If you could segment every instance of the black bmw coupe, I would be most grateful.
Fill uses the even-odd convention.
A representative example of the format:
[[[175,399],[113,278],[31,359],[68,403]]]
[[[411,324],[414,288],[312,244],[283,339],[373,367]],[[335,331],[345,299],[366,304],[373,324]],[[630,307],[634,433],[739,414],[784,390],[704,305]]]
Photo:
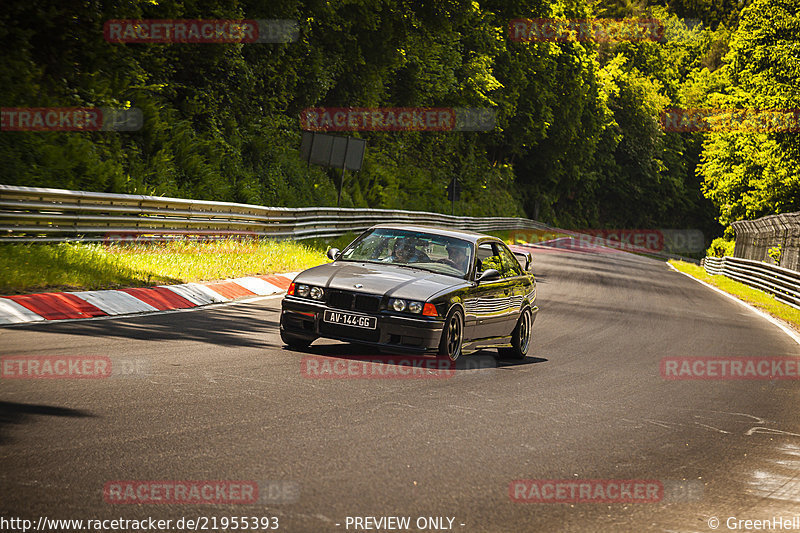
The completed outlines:
[[[304,348],[319,337],[377,346],[383,351],[434,353],[451,360],[483,348],[496,347],[503,356],[522,359],[530,348],[532,326],[539,308],[535,307],[536,285],[531,269],[531,256],[527,253],[514,253],[498,238],[477,233],[409,225],[378,225],[366,231],[343,250],[329,249],[328,256],[333,262],[308,269],[297,275],[282,302],[280,325],[281,339],[291,348]]]

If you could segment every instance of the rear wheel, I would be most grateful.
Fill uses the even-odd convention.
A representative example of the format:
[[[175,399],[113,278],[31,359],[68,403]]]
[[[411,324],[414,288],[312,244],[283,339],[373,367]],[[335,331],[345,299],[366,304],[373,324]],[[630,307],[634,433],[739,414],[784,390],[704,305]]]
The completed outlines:
[[[439,356],[446,357],[451,361],[456,361],[460,356],[463,343],[464,321],[462,312],[458,308],[454,308],[448,315],[446,319],[439,348]]]
[[[499,355],[514,359],[524,359],[528,352],[530,345],[532,326],[532,314],[530,308],[525,308],[521,314],[516,327],[512,334],[512,348],[502,348],[498,349]]]

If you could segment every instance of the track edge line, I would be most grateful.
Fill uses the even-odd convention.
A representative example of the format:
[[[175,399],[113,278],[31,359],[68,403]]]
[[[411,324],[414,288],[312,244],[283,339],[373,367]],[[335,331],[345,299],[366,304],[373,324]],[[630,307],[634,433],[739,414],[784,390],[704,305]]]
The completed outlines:
[[[758,315],[767,320],[780,329],[800,346],[800,336],[790,325],[774,316],[761,310],[731,294],[724,291],[718,288],[689,274],[682,272],[676,268],[671,263],[665,262],[669,267],[676,272],[685,276],[709,288],[738,303]]]

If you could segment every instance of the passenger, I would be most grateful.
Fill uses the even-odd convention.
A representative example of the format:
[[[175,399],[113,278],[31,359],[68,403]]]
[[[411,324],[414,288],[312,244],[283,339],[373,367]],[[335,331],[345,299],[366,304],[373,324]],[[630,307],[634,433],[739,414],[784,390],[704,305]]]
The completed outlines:
[[[402,264],[407,263],[422,262],[426,262],[430,260],[425,253],[418,250],[410,239],[406,237],[400,237],[394,242],[392,256],[388,259],[393,263],[398,263]]]

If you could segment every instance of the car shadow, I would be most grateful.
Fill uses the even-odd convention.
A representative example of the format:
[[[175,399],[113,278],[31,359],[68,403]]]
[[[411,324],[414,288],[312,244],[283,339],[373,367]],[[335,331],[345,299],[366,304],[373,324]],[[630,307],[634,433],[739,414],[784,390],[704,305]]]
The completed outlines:
[[[549,360],[545,358],[529,356],[525,358],[520,360],[498,359],[497,364],[497,368],[510,368],[540,363],[548,362]]]
[[[509,368],[545,362],[547,359],[536,357],[527,357],[521,360],[509,360],[499,357],[495,351],[481,350],[468,355],[464,355],[454,362],[431,355],[422,355],[410,353],[385,353],[373,347],[364,345],[345,343],[326,343],[312,345],[303,350],[291,349],[284,345],[284,350],[327,358],[333,358],[350,361],[365,362],[389,366],[411,367],[452,371],[483,370],[498,368]]]
[[[18,403],[14,402],[0,401],[0,444],[6,444],[10,439],[5,435],[5,431],[9,425],[15,425],[29,422],[34,415],[45,416],[76,417],[95,417],[95,415],[89,412],[69,408],[47,405]]]

